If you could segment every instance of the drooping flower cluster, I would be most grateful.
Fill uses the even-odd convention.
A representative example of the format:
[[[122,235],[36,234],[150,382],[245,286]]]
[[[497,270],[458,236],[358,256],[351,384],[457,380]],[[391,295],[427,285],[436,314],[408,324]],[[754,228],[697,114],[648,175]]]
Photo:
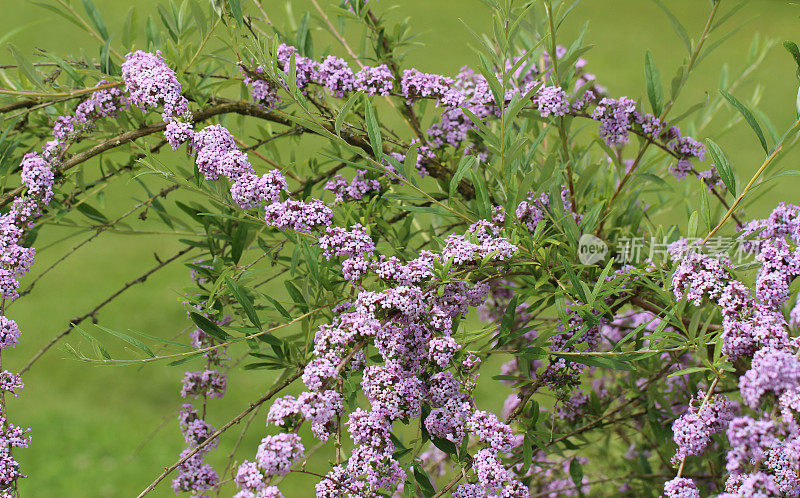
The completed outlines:
[[[735,415],[737,406],[724,395],[715,395],[713,398],[699,407],[695,406],[695,400],[691,401],[688,410],[675,421],[672,427],[673,437],[678,447],[673,461],[677,462],[691,455],[698,455],[702,453],[711,441],[711,436],[724,430]],[[703,400],[704,394],[702,390],[698,395],[699,399]]]
[[[205,455],[218,446],[218,440],[214,439],[203,445],[215,430],[201,417],[191,404],[184,404],[179,412],[179,425],[187,445],[180,457],[193,452],[195,453],[177,468],[178,473],[171,483],[174,493],[187,492],[198,494],[216,487],[219,479],[217,472],[205,461]],[[191,334],[192,344],[195,348],[206,350],[203,355],[206,361],[205,370],[185,372],[181,390],[181,397],[202,398],[204,406],[208,399],[223,397],[227,386],[227,376],[218,368],[225,359],[218,348],[214,348],[215,339],[197,327]],[[228,319],[218,321],[218,324],[224,324]]]
[[[349,183],[343,175],[336,175],[328,180],[324,188],[334,194],[334,202],[353,201],[362,199],[372,192],[379,192],[382,186],[378,180],[366,178],[366,170],[358,170],[354,178]]]
[[[190,117],[187,100],[182,94],[182,88],[174,71],[166,63],[160,51],[153,53],[141,51],[136,51],[126,55],[126,59],[121,68],[130,104],[143,109],[149,108],[162,107],[162,116],[165,122],[175,120],[180,117]]]
[[[721,397],[715,396],[696,408],[693,404],[672,426],[678,448],[676,459],[698,454],[708,445],[712,433],[724,430],[730,447],[727,452],[727,468],[729,475],[722,496],[796,496],[800,491],[800,426],[796,423],[800,409],[800,361],[797,356],[798,343],[788,335],[788,325],[780,308],[789,298],[788,285],[799,275],[796,265],[800,207],[781,203],[766,220],[755,220],[744,228],[742,235],[757,253],[756,260],[760,265],[753,295],[747,287],[733,276],[730,261],[725,258],[714,258],[690,249],[685,243],[674,247],[674,258],[680,262],[673,278],[673,290],[677,298],[685,297],[696,306],[711,302],[719,306],[722,314],[723,351],[734,360],[752,358],[749,369],[739,377],[739,390],[745,405],[754,411],[755,417],[747,415],[733,417],[728,401],[720,404]],[[685,478],[668,482],[664,490],[692,488]],[[773,407],[777,416],[770,416],[767,407]],[[684,496],[675,491],[670,496]],[[686,496],[700,496],[695,492]]]
[[[243,83],[249,88],[251,97],[266,107],[271,108],[276,106],[281,100],[277,92],[276,86],[263,77],[264,70],[259,64],[252,68],[246,68],[240,65],[240,68],[244,73]],[[255,77],[250,74],[250,70],[254,72],[256,76],[262,76],[262,77]]]
[[[371,271],[390,287],[380,292],[360,291],[353,302],[341,307],[333,322],[320,326],[314,341],[315,357],[306,366],[302,377],[308,391],[297,397],[288,396],[275,400],[266,421],[286,431],[294,431],[304,421],[310,422],[315,435],[324,442],[335,428],[337,417],[342,411],[341,395],[331,389],[340,375],[351,369],[363,369],[362,389],[370,406],[369,410],[358,409],[348,416],[347,428],[355,447],[345,465],[335,467],[317,486],[318,496],[334,496],[354,490],[369,496],[380,491],[393,492],[404,480],[406,472],[393,455],[396,449],[391,438],[392,423],[419,417],[425,402],[433,408],[424,423],[430,434],[458,442],[470,431],[489,446],[490,455],[511,451],[516,441],[510,428],[490,413],[476,410],[469,394],[474,384],[457,380],[449,369],[454,368],[469,376],[470,368],[456,360],[460,347],[450,336],[453,318],[466,312],[468,307],[480,304],[489,286],[445,285],[445,293],[428,292],[417,286],[432,279],[432,259],[447,256],[427,252],[408,264],[385,258],[371,259],[376,245],[360,224],[347,230],[337,227],[328,228],[318,241],[325,258],[359,259],[364,261],[364,272]],[[268,436],[256,460],[259,474],[283,473],[294,460],[299,441],[292,439],[292,451],[271,449],[279,436]],[[500,260],[513,254],[516,248],[504,246],[499,231],[479,222],[467,232],[485,246],[488,255],[493,244],[506,250]],[[485,475],[487,489],[495,489],[500,482],[526,489],[504,468],[506,478],[490,480],[483,467],[476,466],[476,475]],[[371,365],[357,346],[364,340],[373,341],[382,361]],[[253,474],[253,464],[247,463],[239,471],[255,483],[264,482]],[[294,437],[294,432],[287,432],[284,437]],[[501,464],[495,457],[495,467]]]

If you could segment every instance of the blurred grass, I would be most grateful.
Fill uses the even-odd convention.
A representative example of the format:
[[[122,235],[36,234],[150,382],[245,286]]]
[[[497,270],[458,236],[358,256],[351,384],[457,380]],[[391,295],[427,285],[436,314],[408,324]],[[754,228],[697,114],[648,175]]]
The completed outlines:
[[[26,375],[23,396],[8,402],[13,422],[34,428],[31,448],[18,451],[25,472],[32,477],[21,482],[22,496],[71,496],[92,497],[135,496],[164,466],[172,463],[183,447],[174,415],[181,402],[177,395],[183,368],[165,366],[97,368],[65,358],[65,353],[53,349]],[[14,304],[9,313],[23,328],[22,344],[4,356],[4,368],[17,369],[49,339],[64,329],[70,318],[88,310],[120,286],[155,264],[153,253],[167,258],[180,247],[175,236],[129,236],[105,233],[42,280],[31,295]],[[585,41],[596,45],[587,55],[589,68],[614,96],[644,97],[643,68],[645,48],[652,50],[666,85],[686,51],[655,4],[641,0],[591,0],[576,10],[561,32],[567,44],[585,21],[591,21]],[[474,42],[458,18],[480,32],[489,27],[485,8],[478,0],[404,0],[392,17],[409,16],[424,46],[412,50],[406,63],[427,71],[454,73],[462,65],[475,63],[476,57],[468,46]],[[97,315],[101,324],[118,330],[135,329],[168,338],[180,333],[189,325],[180,305],[180,297],[188,279],[186,268],[176,263],[131,290]],[[716,93],[722,63],[740,68],[756,31],[780,41],[796,36],[798,9],[780,0],[752,0],[737,18],[751,21],[698,68],[676,108],[679,113],[704,97],[704,92]],[[20,26],[27,26],[9,39],[27,55],[39,47],[63,56],[85,50],[94,56],[98,45],[72,25],[28,2],[2,8],[0,36]],[[778,45],[751,78],[765,86],[760,108],[781,130],[793,121],[797,81],[792,60]],[[210,403],[211,422],[218,426],[243,409],[256,393],[269,387],[270,374],[233,369],[225,401]],[[752,132],[740,127],[719,140],[743,180],[747,180],[763,158]],[[702,29],[709,2],[694,0],[673,0],[668,3],[694,37]],[[143,18],[156,2],[143,0],[123,4],[110,0],[95,0],[112,33],[118,29],[129,4],[135,4]],[[108,189],[105,202],[109,216],[125,211],[133,196],[143,197],[139,187],[123,179]],[[798,201],[794,182],[783,182],[750,212],[751,216],[762,215],[780,200]],[[81,239],[76,237],[39,252],[33,276]],[[237,456],[241,458],[251,457],[263,432],[263,413],[256,418]],[[507,392],[485,382],[480,385],[482,404],[498,410]],[[220,449],[212,453],[211,461],[220,471],[238,433],[235,429],[224,439]],[[287,496],[307,496],[314,477],[293,476],[299,488],[282,489]],[[36,247],[45,247],[66,233],[63,229],[49,228],[41,234]],[[140,450],[138,445],[166,420],[165,427]],[[749,98],[755,87],[753,82],[736,93],[742,100]],[[268,7],[275,23],[283,22],[282,8]],[[152,496],[172,496],[166,481]],[[294,13],[304,12],[308,2],[292,2]],[[130,221],[137,230],[159,225],[137,221]],[[783,158],[784,165],[798,159],[794,150]],[[13,63],[10,53],[2,51],[1,63]],[[71,344],[87,344],[69,335]]]

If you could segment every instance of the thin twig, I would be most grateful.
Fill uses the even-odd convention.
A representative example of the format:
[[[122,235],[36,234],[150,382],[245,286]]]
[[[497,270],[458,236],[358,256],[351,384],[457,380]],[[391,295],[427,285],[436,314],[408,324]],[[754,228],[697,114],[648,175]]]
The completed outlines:
[[[80,316],[70,320],[70,326],[53,338],[30,359],[20,371],[20,375],[26,373],[36,361],[61,339],[70,333],[74,327],[89,318],[92,318],[104,307],[126,291],[137,284],[145,282],[149,276],[191,251],[195,247],[188,247],[179,251],[169,258],[161,262],[137,278],[125,284],[118,290],[105,299],[88,312]]]

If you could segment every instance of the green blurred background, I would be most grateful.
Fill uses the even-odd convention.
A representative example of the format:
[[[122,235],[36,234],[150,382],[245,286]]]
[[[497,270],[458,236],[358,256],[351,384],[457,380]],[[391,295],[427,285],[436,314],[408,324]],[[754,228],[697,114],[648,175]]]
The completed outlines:
[[[68,359],[64,352],[53,348],[26,376],[23,396],[8,402],[13,422],[34,428],[31,448],[17,451],[25,472],[32,476],[20,483],[23,496],[135,497],[165,466],[173,463],[183,446],[174,415],[181,402],[178,395],[183,368],[154,365],[146,367],[94,367]],[[12,306],[8,314],[19,322],[23,332],[20,346],[4,355],[4,368],[17,369],[53,336],[65,329],[70,317],[80,315],[155,263],[153,252],[165,259],[180,247],[175,235],[131,236],[106,232],[38,283],[33,293]],[[668,82],[686,52],[661,11],[647,0],[587,0],[573,12],[561,35],[569,40],[584,22],[590,21],[586,42],[596,45],[586,56],[590,69],[614,96],[644,97],[643,61],[646,48],[651,50],[661,70],[663,81]],[[423,46],[411,50],[406,65],[449,74],[466,64],[475,64],[477,58],[468,46],[474,42],[460,19],[479,32],[488,29],[487,10],[479,0],[382,0],[377,9],[384,10],[388,4],[401,3],[391,17],[409,16]],[[702,99],[705,92],[715,95],[723,63],[729,63],[733,72],[742,66],[755,33],[778,40],[797,39],[800,9],[782,0],[751,0],[736,18],[748,22],[698,68],[676,108],[678,113]],[[182,289],[188,282],[188,271],[176,263],[135,287],[97,316],[101,324],[120,330],[134,329],[169,338],[184,331],[189,324],[180,304]],[[31,3],[5,1],[0,8],[0,37],[21,26],[26,27],[9,39],[28,56],[39,47],[63,56],[83,50],[96,54],[96,42],[67,22]],[[758,82],[764,87],[759,107],[781,131],[795,119],[796,76],[793,62],[778,44],[737,95],[744,100],[751,98]],[[225,402],[210,402],[211,421],[216,427],[243,409],[271,381],[268,373],[232,370]],[[740,126],[719,139],[742,179],[747,179],[763,157],[752,133]],[[43,231],[35,245],[40,249],[32,276],[81,239],[60,240],[68,231],[52,227]],[[94,0],[112,32],[119,28],[129,5],[136,5],[141,18],[152,11],[155,1]],[[698,0],[669,0],[669,7],[682,19],[691,35],[698,36],[710,2]],[[111,217],[126,210],[142,192],[138,186],[122,179],[108,189],[103,209]],[[748,213],[761,216],[780,200],[799,201],[795,181],[783,182]],[[243,440],[238,459],[251,457],[264,431],[262,411]],[[210,455],[211,463],[221,469],[239,431],[235,430],[225,436],[221,448]],[[506,394],[483,384],[483,403],[498,410]],[[284,1],[268,0],[263,3],[276,24],[284,23]],[[704,134],[715,136],[732,112],[727,108]],[[784,157],[781,167],[792,169],[797,157],[793,150]],[[172,496],[168,479],[151,496]],[[306,487],[282,489],[289,496],[308,495]],[[311,7],[304,1],[291,1],[296,15]],[[137,229],[159,226],[154,222],[129,221]],[[9,51],[0,51],[0,63],[14,63]],[[316,479],[295,475],[291,482],[308,484]],[[72,334],[66,341],[81,344]]]

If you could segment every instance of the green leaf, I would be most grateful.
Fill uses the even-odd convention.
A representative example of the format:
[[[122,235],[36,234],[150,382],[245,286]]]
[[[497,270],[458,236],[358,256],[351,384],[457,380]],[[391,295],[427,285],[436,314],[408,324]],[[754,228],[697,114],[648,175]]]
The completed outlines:
[[[763,132],[758,122],[750,109],[735,97],[724,90],[720,89],[719,91],[725,99],[735,107],[742,115],[746,121],[756,134],[765,152],[769,154],[769,149]]]
[[[604,357],[592,355],[581,356],[577,354],[573,355],[570,355],[557,352],[551,352],[552,355],[566,360],[591,366],[609,369],[629,371],[636,371],[635,367],[624,361],[622,361],[609,357]]]
[[[240,0],[227,0],[229,6],[232,14],[234,18],[239,26],[243,26],[243,17]]]
[[[18,65],[18,73],[40,89],[44,89],[44,85],[39,75],[31,62],[24,57],[22,55],[15,45],[8,43],[7,45]]]
[[[271,302],[272,304],[281,315],[288,319],[292,319],[291,315],[278,301],[271,297],[264,294],[260,294],[265,298]]]
[[[691,239],[697,236],[697,231],[699,216],[697,211],[693,211],[689,219],[687,231],[687,237]]]
[[[447,439],[431,436],[430,438],[432,443],[438,448],[449,455],[456,455],[457,451],[455,444]]]
[[[697,372],[706,371],[710,369],[707,367],[699,367],[695,366],[697,367],[692,367],[680,370],[672,373],[668,375],[668,378],[692,373]]]
[[[260,330],[262,326],[253,304],[252,300],[236,282],[226,276],[225,279],[228,286],[245,312],[248,318],[254,326],[255,325]]]
[[[103,224],[108,224],[109,220],[100,212],[98,210],[87,203],[81,203],[76,208],[79,212],[88,218],[93,221],[99,222]]]
[[[217,325],[201,314],[194,312],[190,312],[190,317],[195,324],[204,332],[212,336],[224,341],[228,340],[231,336]]]
[[[710,205],[708,197],[708,189],[703,186],[700,190],[700,214],[708,230],[711,230],[712,226],[711,219],[711,214]]]
[[[575,291],[577,292],[578,296],[583,304],[590,304],[585,293],[582,283],[577,276],[573,270],[571,265],[559,254],[558,257],[563,267],[565,272],[570,280]]]
[[[54,5],[51,5],[47,3],[36,1],[32,1],[31,3],[50,11],[62,17],[76,26],[81,30],[86,31],[86,27],[71,13],[64,9],[59,8]]]
[[[797,44],[793,42],[789,41],[784,41],[783,44],[784,48],[792,55],[798,67],[799,72],[800,70],[800,50]]]
[[[145,27],[145,33],[148,47],[152,46],[159,47],[161,43],[158,29],[153,21],[151,16],[148,16]]]
[[[515,320],[517,304],[517,295],[513,295],[509,301],[501,321],[498,338],[499,343],[502,344],[506,342],[502,339],[510,333]]]
[[[454,196],[454,193],[459,182],[463,177],[468,170],[472,168],[476,160],[476,156],[470,156],[464,155],[459,162],[456,171],[451,179],[449,186],[449,194],[451,198]]]
[[[434,496],[437,493],[431,482],[430,478],[427,474],[423,468],[422,470],[419,466],[415,465],[413,469],[415,479],[419,485],[421,491],[426,498]]]
[[[405,155],[402,167],[401,175],[415,186],[417,185],[416,175],[418,174],[416,166],[418,157],[419,147],[418,143],[410,146],[410,147]]]
[[[198,27],[200,31],[201,36],[205,37],[208,29],[207,22],[208,22],[202,9],[196,0],[191,0],[189,3],[195,23]]]
[[[711,138],[707,139],[708,149],[712,161],[713,161],[722,180],[729,192],[735,197],[736,195],[736,186],[735,175],[728,159],[720,147]]]
[[[365,115],[366,125],[372,151],[376,161],[380,162],[383,156],[382,141],[379,126],[375,114],[374,109],[368,98],[365,102]]]
[[[353,92],[341,108],[335,122],[335,131],[337,135],[341,136],[341,128],[346,117],[348,113],[353,106],[364,93],[362,89],[362,91]]]
[[[73,324],[73,328],[78,330],[80,334],[84,336],[92,345],[96,352],[99,358],[101,356],[108,360],[112,359],[109,353],[97,339],[87,332],[77,324]]]
[[[692,52],[692,44],[688,34],[685,28],[674,14],[659,0],[651,0],[655,3],[662,9],[669,19],[673,29],[684,44],[688,52]]]
[[[645,74],[647,90],[648,95],[653,112],[656,116],[661,115],[663,103],[663,92],[661,82],[660,74],[650,51],[646,51],[645,64]]]
[[[150,357],[155,357],[154,353],[151,350],[148,346],[139,340],[126,334],[110,329],[100,325],[95,325],[99,328],[105,331],[110,334],[115,336],[124,341],[141,350]]]
[[[296,306],[304,313],[308,311],[308,305],[305,299],[302,294],[293,283],[289,281],[285,281],[284,284],[289,294],[292,298]]]
[[[569,473],[572,480],[575,485],[579,487],[583,485],[583,471],[582,466],[578,458],[573,458],[570,462],[569,469]]]
[[[479,216],[484,219],[491,219],[491,206],[488,195],[487,187],[482,173],[471,170],[469,170],[474,185]]]
[[[113,63],[111,60],[111,42],[114,36],[108,38],[100,50],[100,70],[106,74],[115,75],[116,73]]]
[[[101,15],[91,0],[82,0],[83,5],[92,23],[103,40],[108,40],[108,31],[105,24],[102,19]]]

